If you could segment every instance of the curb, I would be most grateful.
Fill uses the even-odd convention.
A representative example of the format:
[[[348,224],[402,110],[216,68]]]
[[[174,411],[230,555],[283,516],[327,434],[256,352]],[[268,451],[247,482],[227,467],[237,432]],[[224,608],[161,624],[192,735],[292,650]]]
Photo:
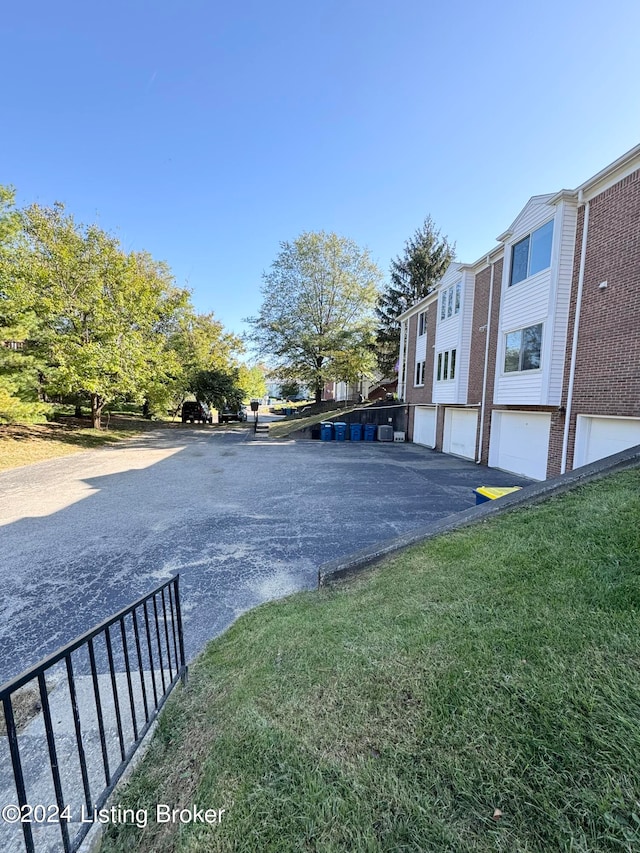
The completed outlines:
[[[318,589],[355,574],[400,550],[450,532],[479,523],[514,509],[539,503],[572,490],[577,487],[613,473],[640,467],[640,445],[631,448],[553,478],[524,487],[520,490],[496,500],[486,502],[409,532],[361,550],[345,558],[341,558],[322,564],[318,571]]]

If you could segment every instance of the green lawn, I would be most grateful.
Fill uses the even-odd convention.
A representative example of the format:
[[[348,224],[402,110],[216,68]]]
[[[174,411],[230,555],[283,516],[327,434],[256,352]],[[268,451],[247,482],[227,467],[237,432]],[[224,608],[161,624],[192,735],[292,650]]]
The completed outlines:
[[[40,424],[22,424],[0,425],[0,471],[10,469],[113,444],[151,430],[184,426],[179,422],[153,421],[130,415],[115,414],[103,417],[103,428],[99,430],[92,429],[88,419],[78,420],[72,417],[63,417],[58,420]]]
[[[640,851],[640,472],[632,471],[589,485],[572,493],[407,550],[347,584],[265,605],[247,614],[210,646],[191,669],[189,686],[170,701],[149,752],[118,803],[152,810],[157,803],[227,809],[220,827],[161,825],[111,827],[102,851],[257,851],[425,851],[530,853]]]

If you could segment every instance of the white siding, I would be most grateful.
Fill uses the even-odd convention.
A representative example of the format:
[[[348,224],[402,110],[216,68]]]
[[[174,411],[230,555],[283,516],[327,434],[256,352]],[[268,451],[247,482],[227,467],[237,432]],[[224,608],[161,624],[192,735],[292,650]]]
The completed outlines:
[[[460,339],[460,351],[458,355],[458,364],[457,369],[458,375],[457,402],[465,404],[480,402],[476,400],[468,401],[468,385],[471,343],[475,276],[467,271],[463,274],[462,289],[462,319]]]
[[[501,306],[501,312],[497,345],[496,376],[494,390],[494,403],[501,404],[517,403],[535,405],[541,403],[543,382],[544,358],[540,370],[517,373],[504,373],[505,336],[508,332],[543,322],[543,352],[547,333],[547,318],[549,298],[550,270],[548,269],[518,284],[504,289]]]
[[[555,286],[550,307],[549,340],[549,358],[548,385],[545,402],[550,405],[560,405],[567,339],[567,330],[573,271],[577,218],[577,205],[563,202],[559,211],[559,235]]]
[[[459,313],[443,320],[440,319],[440,310],[441,300],[439,294],[437,306],[437,320],[434,353],[433,402],[466,403],[468,386],[470,347],[472,326],[474,277],[470,271],[459,272],[459,264],[452,264],[442,280],[439,288],[440,292],[461,281],[461,304]],[[456,373],[454,381],[437,381],[437,353],[456,349]]]
[[[443,322],[443,329],[436,332],[436,344],[434,349],[433,400],[437,403],[444,402],[457,403],[460,366],[462,362],[461,343],[462,316],[458,315]],[[437,381],[437,373],[438,353],[456,348],[456,368],[454,380]]]
[[[565,209],[565,205],[551,206],[545,203],[551,196],[540,196],[531,200],[517,219],[505,247],[505,260],[503,272],[494,392],[494,404],[557,405],[560,399],[571,274],[572,253],[571,236],[575,237],[575,208]],[[554,217],[554,232],[550,267],[525,280],[509,286],[512,246],[551,218]],[[507,332],[538,324],[543,323],[543,331],[540,370],[504,374],[505,336]],[[556,301],[562,313],[557,322],[554,313]]]
[[[422,361],[426,359],[426,351],[427,335],[425,334],[417,337],[416,346],[416,363]]]

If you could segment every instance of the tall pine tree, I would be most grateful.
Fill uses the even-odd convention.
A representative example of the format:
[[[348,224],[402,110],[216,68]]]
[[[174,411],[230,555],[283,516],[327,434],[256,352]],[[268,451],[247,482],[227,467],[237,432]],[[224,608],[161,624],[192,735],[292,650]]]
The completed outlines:
[[[387,376],[392,376],[399,356],[400,325],[397,319],[406,309],[429,293],[443,276],[455,255],[455,244],[450,243],[447,237],[443,237],[430,216],[426,216],[422,226],[406,241],[403,254],[392,260],[390,268],[390,283],[380,296],[376,310],[379,324],[377,334],[377,352],[379,368]]]

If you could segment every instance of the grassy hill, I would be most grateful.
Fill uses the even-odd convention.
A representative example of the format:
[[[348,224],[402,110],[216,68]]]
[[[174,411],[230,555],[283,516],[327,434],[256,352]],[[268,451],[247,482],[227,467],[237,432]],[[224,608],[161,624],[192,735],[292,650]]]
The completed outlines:
[[[218,827],[149,824],[143,831],[129,825],[110,829],[103,851],[391,851],[542,853],[640,850],[640,472],[634,470],[582,487],[572,493],[407,550],[350,583],[258,607],[210,645],[191,670],[189,686],[170,701],[149,752],[119,804],[153,809],[157,803],[227,809]]]

